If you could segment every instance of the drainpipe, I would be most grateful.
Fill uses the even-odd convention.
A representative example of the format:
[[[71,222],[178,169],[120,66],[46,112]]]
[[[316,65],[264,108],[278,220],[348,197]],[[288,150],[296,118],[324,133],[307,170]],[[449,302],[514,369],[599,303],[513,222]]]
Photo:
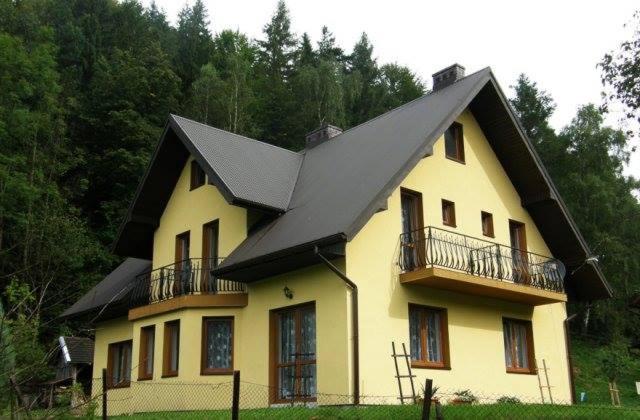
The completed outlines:
[[[578,314],[574,314],[564,319],[564,328],[566,348],[567,357],[569,374],[569,378],[572,404],[576,403],[575,387],[574,380],[574,374],[572,358],[571,353],[571,341],[570,336],[569,325],[570,321],[574,319]]]
[[[359,350],[358,305],[358,286],[352,281],[341,271],[325,257],[319,252],[319,249],[316,245],[314,252],[326,266],[345,282],[345,283],[351,290],[352,323],[353,339],[353,382],[354,404],[358,405],[360,401],[359,380]]]

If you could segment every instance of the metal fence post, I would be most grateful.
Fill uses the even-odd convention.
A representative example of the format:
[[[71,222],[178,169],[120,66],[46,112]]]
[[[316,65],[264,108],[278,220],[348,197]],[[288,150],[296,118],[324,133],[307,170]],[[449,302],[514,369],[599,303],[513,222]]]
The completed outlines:
[[[430,416],[430,412],[432,392],[432,387],[433,383],[432,379],[426,379],[425,383],[424,394],[422,414],[422,420],[429,420]]]
[[[240,382],[240,371],[235,370],[233,374],[233,385],[232,408],[232,420],[238,420],[239,416],[239,404]]]
[[[102,372],[102,418],[103,420],[107,420],[107,369],[103,367]]]

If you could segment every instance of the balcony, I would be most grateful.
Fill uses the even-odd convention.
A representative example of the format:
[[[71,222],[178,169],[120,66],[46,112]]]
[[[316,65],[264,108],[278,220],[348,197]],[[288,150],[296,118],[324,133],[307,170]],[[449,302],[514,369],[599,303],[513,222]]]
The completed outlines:
[[[155,314],[188,307],[245,307],[247,303],[246,284],[217,278],[211,273],[222,259],[218,259],[189,259],[165,266],[137,276],[134,288],[131,293],[129,319],[132,320]]]
[[[418,284],[434,288],[501,299],[507,301],[537,305],[566,301],[563,282],[566,270],[562,262],[556,259],[430,226],[416,231],[401,234],[398,261],[401,271],[400,282],[404,284]]]

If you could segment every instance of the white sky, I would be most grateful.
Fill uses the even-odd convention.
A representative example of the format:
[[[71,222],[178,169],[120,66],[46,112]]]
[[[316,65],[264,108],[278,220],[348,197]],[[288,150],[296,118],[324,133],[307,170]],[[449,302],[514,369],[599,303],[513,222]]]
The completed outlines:
[[[621,41],[630,38],[631,28],[623,26],[631,21],[634,10],[640,9],[640,2],[625,0],[594,1],[540,0],[530,2],[486,0],[427,1],[327,0],[318,1],[286,0],[292,21],[292,29],[298,36],[307,31],[314,42],[319,40],[321,25],[327,25],[334,34],[339,45],[348,53],[363,31],[369,36],[379,63],[395,62],[407,66],[429,83],[432,73],[455,62],[465,66],[468,74],[489,65],[504,89],[510,94],[509,86],[514,83],[519,73],[524,72],[552,95],[558,107],[551,122],[558,129],[568,124],[581,104],[601,102],[600,72],[596,65],[605,53],[617,47]],[[253,38],[262,38],[262,30],[273,14],[278,0],[204,0],[211,20],[211,29],[214,33],[226,29],[237,29]],[[176,22],[178,12],[186,2],[181,0],[155,0],[159,7],[164,9],[172,23]],[[635,152],[627,172],[640,178],[640,152]],[[618,117],[614,115],[606,120],[612,125],[617,125]],[[146,6],[151,0],[143,0]]]

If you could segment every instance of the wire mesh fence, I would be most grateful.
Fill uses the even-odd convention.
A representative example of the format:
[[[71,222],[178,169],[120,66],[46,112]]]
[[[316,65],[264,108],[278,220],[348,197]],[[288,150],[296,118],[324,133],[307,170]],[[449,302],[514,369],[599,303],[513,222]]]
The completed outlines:
[[[302,419],[309,420],[332,419],[487,419],[601,419],[618,418],[640,419],[640,405],[619,407],[584,403],[572,404],[567,401],[542,401],[541,397],[513,395],[506,391],[503,395],[482,393],[475,390],[437,389],[431,398],[425,401],[424,392],[402,405],[398,395],[361,395],[357,404],[353,395],[317,392],[305,395],[283,392],[273,387],[238,379],[236,383],[237,391],[237,414],[239,419]],[[12,411],[14,418],[100,418],[104,413],[110,418],[170,419],[233,419],[234,405],[234,382],[231,376],[208,377],[208,382],[186,382],[163,379],[117,384],[103,392],[102,378],[95,378],[90,385],[91,391],[84,393],[81,387],[70,388],[52,403],[51,407],[32,407],[29,413],[17,404]]]

